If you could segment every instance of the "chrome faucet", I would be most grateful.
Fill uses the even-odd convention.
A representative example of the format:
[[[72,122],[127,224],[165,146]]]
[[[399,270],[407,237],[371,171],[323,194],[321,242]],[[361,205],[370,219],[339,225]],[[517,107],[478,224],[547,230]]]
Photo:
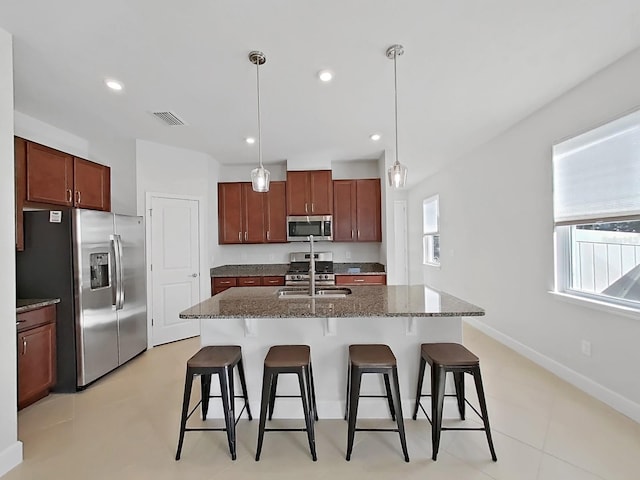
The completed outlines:
[[[315,295],[315,264],[314,243],[314,239],[313,235],[309,235],[310,248],[309,269],[309,295],[313,298]]]

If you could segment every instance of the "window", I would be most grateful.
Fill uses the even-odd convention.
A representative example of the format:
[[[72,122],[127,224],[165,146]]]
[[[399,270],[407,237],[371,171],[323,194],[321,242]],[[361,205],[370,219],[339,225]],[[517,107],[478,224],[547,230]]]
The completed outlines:
[[[553,146],[554,214],[556,245],[556,291],[590,298],[616,305],[622,305],[640,309],[640,110],[600,127]]]
[[[429,265],[440,265],[440,246],[439,223],[439,197],[437,195],[423,200],[423,263]]]

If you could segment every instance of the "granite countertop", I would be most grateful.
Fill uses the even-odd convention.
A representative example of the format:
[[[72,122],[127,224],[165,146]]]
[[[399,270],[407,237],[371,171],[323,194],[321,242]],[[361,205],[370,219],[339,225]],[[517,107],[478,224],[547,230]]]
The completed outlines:
[[[289,268],[289,264],[250,264],[246,265],[227,265],[211,268],[210,273],[210,277],[232,277],[255,276],[284,276]],[[374,275],[385,274],[385,266],[379,263],[369,262],[334,263],[334,273],[337,275]]]
[[[277,291],[284,287],[240,287],[227,290],[204,301],[180,313],[180,318],[298,318],[302,317],[319,318],[350,317],[441,317],[484,316],[484,309],[447,294],[422,286],[400,286],[371,285],[349,287],[353,293],[343,298],[279,298]]]
[[[59,297],[54,299],[16,299],[16,314],[23,313],[50,305],[56,304],[60,302]]]
[[[250,264],[246,265],[228,265],[216,267],[210,269],[210,277],[232,277],[255,276],[285,276],[286,272],[289,268],[289,264]]]

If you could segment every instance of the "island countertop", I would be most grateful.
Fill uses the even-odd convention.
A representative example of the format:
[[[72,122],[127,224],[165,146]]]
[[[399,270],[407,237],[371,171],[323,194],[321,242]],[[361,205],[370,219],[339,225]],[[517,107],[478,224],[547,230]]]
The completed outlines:
[[[451,295],[420,285],[411,286],[403,285],[390,286],[384,285],[350,286],[352,293],[343,298],[278,298],[278,291],[283,287],[239,287],[231,288],[200,303],[180,313],[180,318],[299,318],[303,317],[316,318],[363,317],[445,317],[478,316],[484,315],[483,309]]]

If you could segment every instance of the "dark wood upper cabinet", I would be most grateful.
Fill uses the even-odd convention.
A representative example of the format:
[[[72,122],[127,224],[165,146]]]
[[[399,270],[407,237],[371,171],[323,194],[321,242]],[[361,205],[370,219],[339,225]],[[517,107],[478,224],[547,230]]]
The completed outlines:
[[[107,211],[111,210],[110,199],[110,167],[102,165],[76,157],[73,158],[74,186],[74,206],[84,208]]]
[[[270,182],[270,188],[266,198],[265,217],[266,239],[267,243],[287,243],[286,208],[286,185],[284,181],[278,181],[276,182]]]
[[[24,246],[23,208],[26,197],[26,149],[27,142],[23,139],[18,137],[14,137],[15,176],[15,220],[16,230],[15,235],[17,251],[24,251]]]
[[[26,201],[66,206],[73,206],[73,156],[32,142],[27,142],[26,167]]]
[[[242,183],[218,183],[218,206],[219,236],[219,244],[237,244],[243,242],[243,228],[242,191]]]
[[[353,241],[356,234],[356,185],[354,180],[335,180],[333,183],[334,206],[333,221],[333,231],[334,241]]]
[[[253,191],[251,183],[242,183],[243,211],[242,219],[243,223],[243,243],[264,243],[266,240],[264,206],[266,193]]]
[[[313,171],[288,171],[286,184],[287,212],[288,215],[331,215],[333,210],[333,191],[332,174],[331,170],[317,170]]]
[[[378,242],[382,240],[381,227],[381,196],[379,179],[364,179],[360,180],[334,180],[334,192],[333,196],[334,206],[334,214],[333,218],[334,228],[334,241],[344,241]]]

